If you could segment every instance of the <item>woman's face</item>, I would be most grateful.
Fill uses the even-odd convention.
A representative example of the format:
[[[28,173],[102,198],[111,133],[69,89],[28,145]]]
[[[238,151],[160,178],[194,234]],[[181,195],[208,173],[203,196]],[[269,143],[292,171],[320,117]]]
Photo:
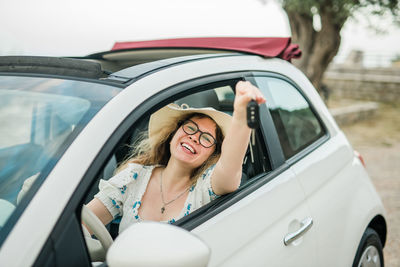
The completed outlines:
[[[212,135],[215,140],[216,134],[216,125],[214,121],[209,118],[203,118],[193,117],[189,119],[196,123],[200,131],[192,135],[186,134],[180,126],[177,131],[173,137],[170,144],[171,157],[175,159],[185,163],[192,168],[196,168],[200,166],[212,155],[215,150],[215,145],[208,148],[205,147],[200,144],[199,139],[201,132],[206,132]]]

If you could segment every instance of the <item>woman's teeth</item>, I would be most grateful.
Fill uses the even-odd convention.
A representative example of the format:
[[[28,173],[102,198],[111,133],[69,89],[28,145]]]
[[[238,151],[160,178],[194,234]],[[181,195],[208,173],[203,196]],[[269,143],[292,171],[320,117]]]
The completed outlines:
[[[182,147],[186,148],[187,149],[193,154],[195,154],[195,152],[193,148],[187,144],[186,143],[182,143]]]

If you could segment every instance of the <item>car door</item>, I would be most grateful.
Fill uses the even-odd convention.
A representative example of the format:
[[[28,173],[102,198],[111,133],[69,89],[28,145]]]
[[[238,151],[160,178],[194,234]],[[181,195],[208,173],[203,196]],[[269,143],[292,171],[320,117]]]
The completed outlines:
[[[269,170],[262,170],[250,176],[247,182],[241,185],[240,189],[234,193],[223,197],[212,207],[204,207],[204,211],[208,208],[208,213],[201,214],[188,223],[183,223],[183,227],[191,229],[197,235],[212,249],[211,258],[209,266],[315,266],[315,232],[312,228],[312,219],[306,203],[303,191],[292,170],[284,163],[283,156],[279,143],[278,137],[273,129],[272,119],[268,109],[263,105],[260,110],[261,124],[257,132],[257,146],[263,153],[255,153],[254,160],[258,162],[268,160],[271,167]],[[285,243],[284,239],[299,233],[298,239]],[[216,214],[212,218],[209,214]]]
[[[328,132],[320,116],[326,116],[324,112],[325,108],[319,98],[314,101],[313,106],[306,95],[293,82],[275,77],[268,77],[260,75],[254,78],[264,92],[269,95],[272,103],[271,110],[284,152],[285,159],[298,179],[305,192],[308,204],[315,224],[317,248],[317,264],[327,266],[348,266],[352,264],[361,235],[369,221],[365,219],[365,213],[377,204],[374,194],[368,194],[373,191],[365,181],[365,173],[360,163],[354,156],[352,150],[343,134],[334,129]]]
[[[359,192],[359,188],[349,186],[348,181],[355,179],[358,175],[350,170],[351,161],[351,152],[342,133],[330,136],[315,108],[307,97],[293,81],[279,77],[270,77],[258,72],[255,79],[262,90],[270,100],[269,106],[279,137],[284,153],[285,160],[298,179],[307,197],[307,201],[314,220],[317,246],[317,265],[344,266],[351,264],[358,239],[354,241],[350,237],[354,231],[348,231],[345,235],[343,231],[352,227],[354,221],[343,223],[348,219],[349,210],[353,205],[350,200]]]

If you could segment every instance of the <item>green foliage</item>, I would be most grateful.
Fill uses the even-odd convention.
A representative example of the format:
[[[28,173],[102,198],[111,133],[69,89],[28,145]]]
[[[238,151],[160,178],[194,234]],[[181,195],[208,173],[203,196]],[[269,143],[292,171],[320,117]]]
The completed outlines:
[[[400,9],[399,0],[280,0],[284,9],[289,12],[294,12],[306,16],[311,17],[316,14],[321,15],[321,13],[330,14],[333,20],[333,23],[338,23],[343,24],[355,11],[364,10],[370,14],[380,16],[388,13],[392,14],[394,21],[398,23],[400,20]]]
[[[390,61],[395,62],[399,62],[400,60],[400,54],[398,54]]]
[[[372,16],[386,16],[391,14],[394,22],[400,24],[400,8],[399,4],[400,0],[279,0],[281,3],[289,18],[293,42],[298,43],[302,49],[304,56],[295,63],[307,76],[316,88],[320,88],[323,75],[328,66],[334,57],[338,52],[341,40],[340,31],[347,20],[351,17],[357,18],[361,15],[366,18],[370,28],[376,31],[383,27],[373,24]]]

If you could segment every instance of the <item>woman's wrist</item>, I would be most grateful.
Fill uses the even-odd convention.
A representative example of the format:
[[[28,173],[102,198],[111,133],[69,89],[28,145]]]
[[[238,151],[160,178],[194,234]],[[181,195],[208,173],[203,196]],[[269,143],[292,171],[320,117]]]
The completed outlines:
[[[232,117],[232,123],[235,122],[243,125],[243,124],[247,125],[247,117],[246,110],[234,110]]]
[[[236,130],[245,129],[250,129],[247,125],[247,116],[246,112],[236,112],[236,110],[233,114],[231,124],[234,128],[235,126],[235,132]]]

